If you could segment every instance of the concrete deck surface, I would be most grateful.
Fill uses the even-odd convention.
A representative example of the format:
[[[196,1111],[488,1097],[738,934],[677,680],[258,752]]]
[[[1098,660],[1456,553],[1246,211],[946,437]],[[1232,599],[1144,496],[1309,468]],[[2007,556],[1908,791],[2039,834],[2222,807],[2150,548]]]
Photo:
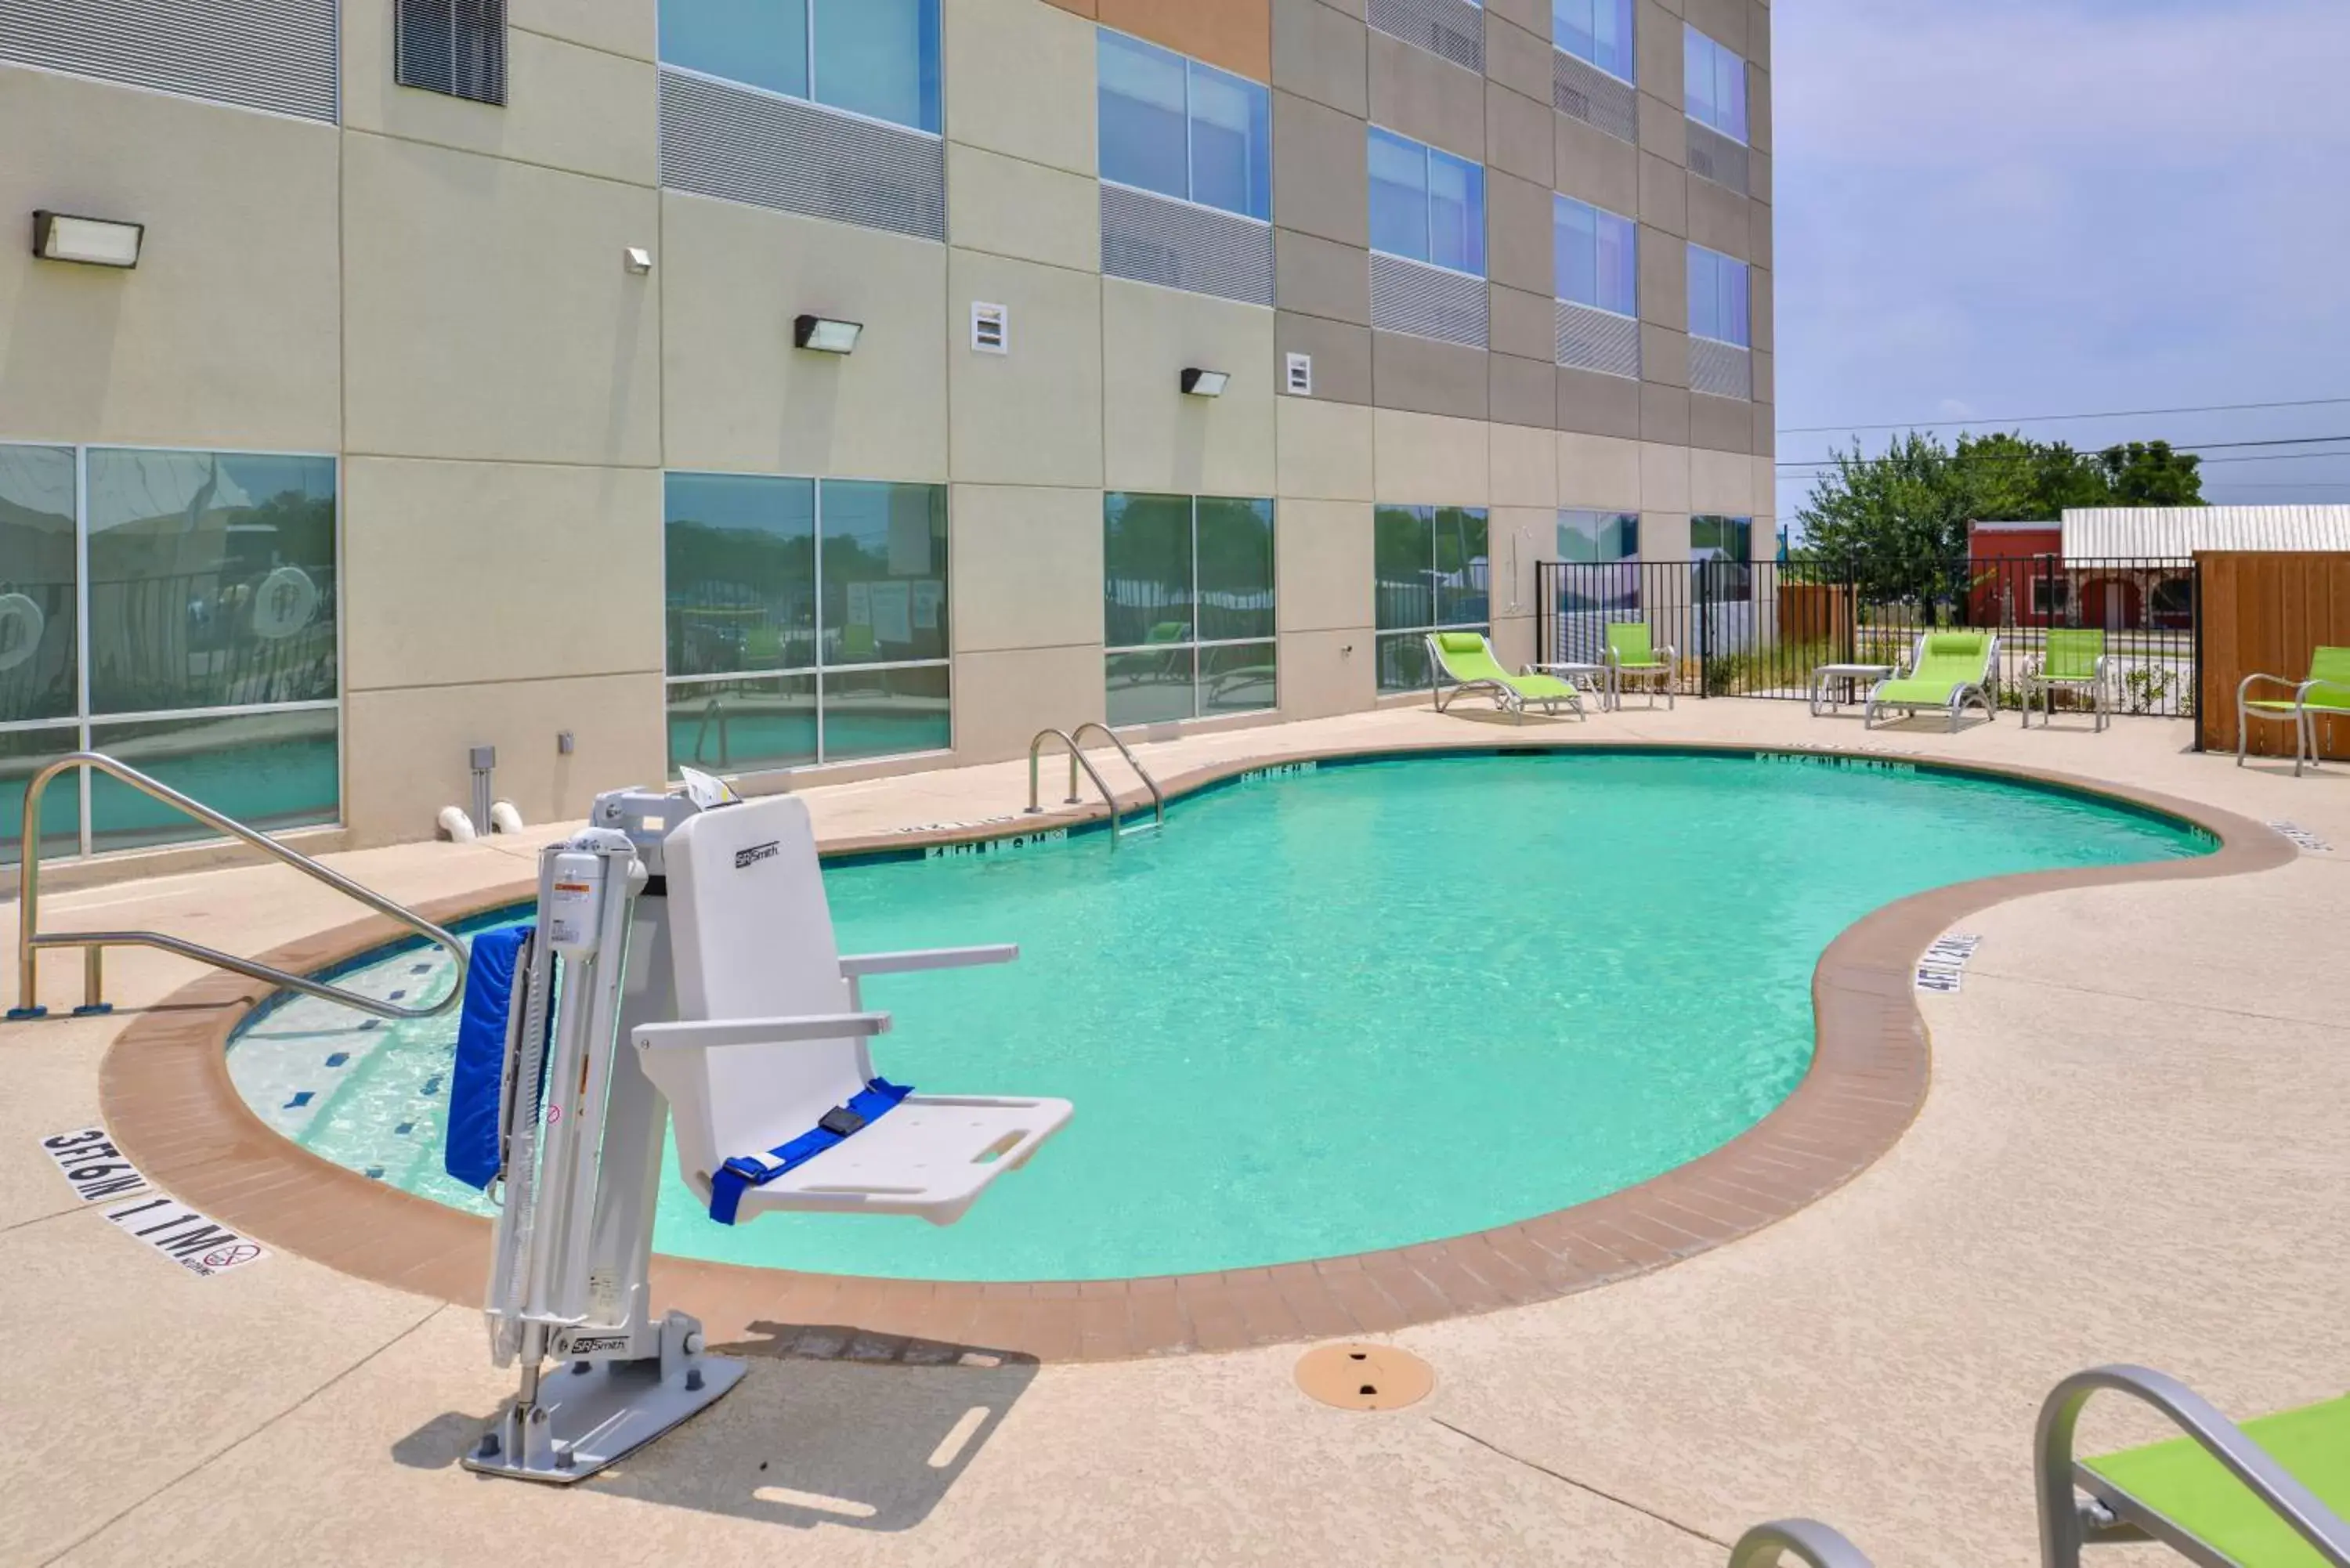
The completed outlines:
[[[2189,753],[2186,724],[2125,719],[2104,735],[1997,723],[1957,734],[1808,717],[1801,703],[1719,701],[1522,727],[1417,709],[1190,737],[1143,750],[1162,771],[1349,744],[1530,737],[1835,745],[2038,767],[2125,782],[2310,829],[2335,847],[2253,877],[2064,892],[2005,904],[1970,922],[1985,939],[1959,994],[1919,998],[1933,1034],[1935,1083],[1917,1125],[1880,1164],[1824,1201],[1752,1237],[1656,1273],[1563,1300],[1408,1330],[1392,1337],[1435,1366],[1437,1392],[1406,1412],[1354,1416],[1310,1405],[1290,1381],[1298,1346],[1093,1366],[863,1366],[852,1361],[761,1360],[730,1399],[609,1477],[565,1493],[468,1476],[452,1461],[513,1385],[490,1368],[477,1314],[359,1282],[286,1254],[207,1282],[172,1268],[73,1199],[38,1140],[98,1120],[97,1067],[122,1017],[0,1027],[0,1300],[20,1328],[0,1376],[0,1563],[1718,1563],[1746,1523],[1794,1511],[1830,1519],[1887,1566],[2034,1563],[2028,1434],[2042,1393],[2065,1371],[2106,1359],[2160,1366],[2242,1415],[2341,1391],[2346,1382],[2338,1306],[2350,1292],[2340,1106],[2350,1099],[2350,1023],[2337,986],[2350,910],[2350,768],[2305,776]],[[281,868],[239,867],[64,894],[45,907],[45,925],[157,929],[251,952],[349,919],[348,907]],[[1025,804],[1025,767],[1010,763],[806,791],[827,838],[1007,814]],[[517,842],[413,846],[338,857],[338,868],[404,901],[455,894],[525,876],[536,835]],[[169,955],[131,950],[109,956],[113,1000],[151,1004],[200,972]],[[1001,1417],[958,1456],[933,1452],[966,1410]],[[43,1001],[74,1000],[75,962],[49,957]],[[2093,1407],[2090,1442],[2147,1430]],[[2166,1558],[2137,1547],[2104,1554],[2116,1568]],[[861,1518],[808,1504],[847,1498]]]

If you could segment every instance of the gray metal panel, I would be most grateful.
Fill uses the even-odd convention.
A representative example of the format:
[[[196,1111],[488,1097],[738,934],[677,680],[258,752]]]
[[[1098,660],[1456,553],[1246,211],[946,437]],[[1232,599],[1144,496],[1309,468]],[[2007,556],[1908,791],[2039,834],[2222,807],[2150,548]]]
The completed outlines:
[[[1376,252],[1371,254],[1371,315],[1374,327],[1482,348],[1488,346],[1490,292],[1486,279]]]
[[[1556,363],[1561,366],[1638,379],[1641,373],[1640,325],[1637,319],[1566,301],[1556,301]]]
[[[1744,195],[1749,192],[1749,167],[1748,148],[1692,119],[1688,123],[1687,158],[1689,171]]]
[[[338,0],[0,0],[0,59],[333,123],[338,118]]]
[[[1368,0],[1367,19],[1371,26],[1482,75],[1484,68],[1484,19],[1482,8],[1467,0]]]
[[[2220,505],[2189,508],[2109,508],[2065,509],[2062,524],[2062,548],[2067,559],[2187,559],[2199,550],[2350,552],[2350,505]]]
[[[665,67],[660,75],[660,181],[667,187],[943,242],[946,234],[944,146],[941,139],[795,99],[762,93]]]
[[[1638,89],[1563,50],[1554,49],[1554,108],[1623,140],[1637,145],[1638,138]]]
[[[1106,182],[1100,187],[1102,271],[1108,275],[1267,306],[1274,304],[1275,269],[1273,230],[1269,224],[1200,205]]]
[[[1694,336],[1690,338],[1690,383],[1691,391],[1734,399],[1752,400],[1752,369],[1750,350],[1731,344]]]

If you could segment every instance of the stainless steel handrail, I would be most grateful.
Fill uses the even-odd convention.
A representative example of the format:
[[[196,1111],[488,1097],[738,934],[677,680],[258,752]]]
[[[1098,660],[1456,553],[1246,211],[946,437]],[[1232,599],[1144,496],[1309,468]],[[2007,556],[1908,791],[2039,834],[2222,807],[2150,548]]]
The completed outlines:
[[[1080,740],[1090,731],[1098,732],[1113,744],[1148,789],[1153,800],[1155,825],[1163,828],[1166,804],[1163,793],[1156,780],[1142,765],[1123,740],[1105,724],[1098,722],[1086,722],[1079,724],[1072,733]]]
[[[38,930],[40,811],[45,790],[56,776],[70,769],[90,768],[118,780],[349,897],[442,947],[463,971],[467,951],[456,937],[411,910],[105,754],[85,751],[66,756],[36,772],[26,787],[22,809],[18,1006],[8,1012],[9,1019],[37,1018],[47,1013],[36,1000],[36,958],[40,949],[78,947],[85,950],[84,1002],[77,1014],[104,1012],[102,952],[106,946],[143,946],[158,949],[289,990],[343,1004],[383,1019],[406,1020],[436,1016],[454,1005],[463,991],[459,985],[431,1007],[405,1007],[154,931],[42,933]]]
[[[1025,814],[1041,815],[1039,770],[1041,748],[1046,739],[1058,738],[1070,757],[1070,782],[1066,805],[1082,804],[1076,787],[1080,767],[1101,794],[1109,811],[1111,846],[1115,851],[1121,833],[1119,801],[1070,732],[1049,727],[1034,735],[1029,753],[1030,802]],[[1081,736],[1088,730],[1098,730],[1110,740],[1143,782],[1153,799],[1155,813],[1154,826],[1163,827],[1165,817],[1165,797],[1159,784],[1119,738],[1097,721],[1079,724],[1075,733]]]

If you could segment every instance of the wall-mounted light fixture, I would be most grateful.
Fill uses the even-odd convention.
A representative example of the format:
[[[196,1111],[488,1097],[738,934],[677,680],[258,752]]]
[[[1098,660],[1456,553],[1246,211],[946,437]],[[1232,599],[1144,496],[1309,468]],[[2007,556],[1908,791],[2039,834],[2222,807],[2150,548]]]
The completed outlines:
[[[1187,368],[1180,372],[1180,389],[1184,395],[1215,399],[1222,395],[1231,378],[1228,373],[1211,369]]]
[[[803,313],[795,318],[795,343],[797,348],[823,353],[845,356],[855,350],[863,328],[861,323],[828,318]]]
[[[36,210],[33,215],[33,254],[41,259],[123,268],[137,266],[143,241],[143,225]]]

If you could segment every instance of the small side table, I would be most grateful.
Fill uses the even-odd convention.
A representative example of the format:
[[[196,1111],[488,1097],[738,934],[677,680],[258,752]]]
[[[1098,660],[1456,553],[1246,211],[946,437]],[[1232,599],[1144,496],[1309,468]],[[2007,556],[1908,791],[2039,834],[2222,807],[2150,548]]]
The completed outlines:
[[[1893,674],[1893,666],[1865,663],[1827,663],[1814,669],[1810,695],[1810,711],[1814,718],[1821,715],[1824,706],[1833,708],[1866,699],[1856,696],[1854,687],[1864,680],[1872,684]],[[1835,695],[1834,683],[1839,680],[1845,684],[1841,700]]]
[[[1521,672],[1548,674],[1574,684],[1580,679],[1587,681],[1599,698],[1603,712],[1617,705],[1612,666],[1590,662],[1558,661],[1525,665]]]

